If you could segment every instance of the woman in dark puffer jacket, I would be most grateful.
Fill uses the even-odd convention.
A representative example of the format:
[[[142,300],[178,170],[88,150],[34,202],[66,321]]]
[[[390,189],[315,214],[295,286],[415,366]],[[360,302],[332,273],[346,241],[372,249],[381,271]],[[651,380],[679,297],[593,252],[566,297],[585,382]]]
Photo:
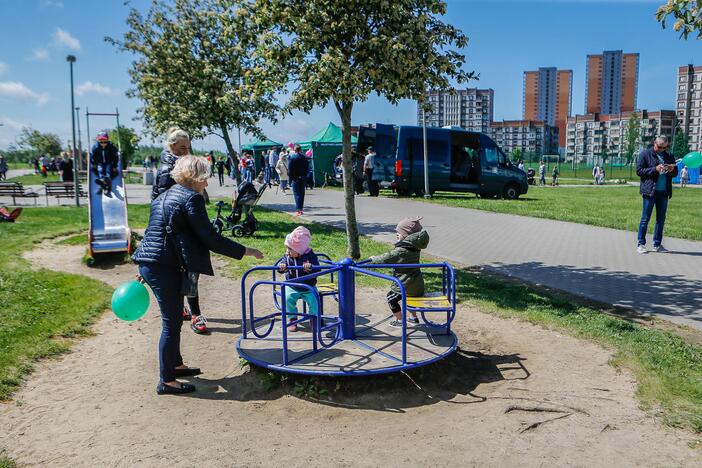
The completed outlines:
[[[152,190],[151,200],[154,200],[171,187],[176,184],[170,174],[178,157],[189,154],[191,146],[189,134],[183,130],[177,127],[170,127],[167,132],[162,154]],[[188,306],[184,313],[184,317],[189,315],[191,329],[196,333],[200,334],[204,334],[208,333],[206,320],[202,314],[200,309],[197,283],[198,279],[196,275],[193,278],[193,287],[191,293],[186,298]]]
[[[187,155],[178,158],[170,175],[177,184],[159,196],[152,202],[149,223],[143,239],[132,258],[139,266],[139,274],[151,288],[158,302],[162,317],[162,333],[159,343],[160,381],[157,387],[157,394],[180,394],[195,391],[194,385],[178,382],[175,377],[197,375],[201,370],[185,366],[180,352],[180,334],[182,323],[182,309],[185,284],[182,272],[213,275],[209,251],[239,259],[246,255],[260,259],[264,256],[260,251],[245,247],[216,233],[208,218],[202,193],[209,177],[209,167],[206,158]]]

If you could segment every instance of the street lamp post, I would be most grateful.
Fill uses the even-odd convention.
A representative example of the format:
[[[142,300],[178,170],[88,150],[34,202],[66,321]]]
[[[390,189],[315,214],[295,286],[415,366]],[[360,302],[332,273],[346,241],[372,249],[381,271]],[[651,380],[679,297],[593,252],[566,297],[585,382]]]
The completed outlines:
[[[82,169],[82,143],[80,125],[80,107],[75,107],[78,136],[78,152],[79,154],[78,159],[79,165],[79,169]]]
[[[422,109],[423,131],[423,142],[424,164],[424,198],[431,198],[431,195],[429,187],[429,176],[428,153],[427,128],[426,127],[426,103],[424,98],[422,101]]]
[[[72,154],[74,159],[73,163],[74,179],[75,202],[77,207],[80,207],[79,193],[78,162],[76,156],[76,151],[75,142],[76,138],[75,115],[74,111],[75,107],[74,102],[74,91],[73,68],[73,63],[77,60],[74,55],[68,55],[65,59],[69,62],[70,72],[71,105],[72,133]]]

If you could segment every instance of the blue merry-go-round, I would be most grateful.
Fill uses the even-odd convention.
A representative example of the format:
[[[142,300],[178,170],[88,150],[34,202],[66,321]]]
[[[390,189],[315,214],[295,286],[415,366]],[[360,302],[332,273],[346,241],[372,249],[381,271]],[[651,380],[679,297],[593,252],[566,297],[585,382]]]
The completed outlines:
[[[255,365],[277,371],[310,375],[343,376],[357,376],[398,372],[433,363],[453,352],[458,344],[451,327],[456,311],[454,269],[447,263],[401,265],[387,264],[371,264],[367,261],[356,263],[349,258],[334,263],[327,255],[319,254],[320,264],[317,271],[303,278],[318,278],[317,288],[280,279],[277,265],[252,267],[241,277],[242,311],[242,335],[237,342],[237,350],[240,356]],[[356,275],[366,275],[383,279],[398,284],[402,297],[402,327],[389,326],[392,317],[385,303],[373,302],[357,309],[355,285]],[[412,267],[441,270],[441,291],[429,292],[423,297],[406,297],[403,284],[396,278],[374,270],[396,267]],[[301,312],[293,313],[286,311],[286,294],[292,290],[291,285],[314,293],[318,306],[318,316],[312,315],[304,305]],[[421,322],[417,325],[408,324],[406,318],[410,312],[416,313]],[[337,304],[338,313],[325,311],[324,299]],[[270,279],[256,279],[250,286],[246,283],[250,276],[260,278],[266,272],[272,273]],[[286,327],[294,323],[303,328],[301,332],[291,333]],[[262,295],[269,298],[262,307],[255,298]],[[292,316],[294,321],[286,323],[285,317]],[[264,309],[264,313],[258,315],[256,309]]]

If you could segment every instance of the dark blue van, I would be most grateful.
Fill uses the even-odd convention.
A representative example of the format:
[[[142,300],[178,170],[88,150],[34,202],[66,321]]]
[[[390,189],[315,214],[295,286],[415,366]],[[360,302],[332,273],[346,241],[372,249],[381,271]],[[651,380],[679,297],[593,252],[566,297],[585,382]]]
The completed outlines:
[[[527,192],[528,188],[526,173],[513,165],[499,147],[487,135],[458,128],[445,128],[427,127],[429,182],[430,191],[472,192],[482,196],[501,196],[507,199],[515,199]],[[374,179],[388,182],[398,195],[405,196],[412,194],[422,195],[424,191],[424,173],[423,128],[418,126],[397,126],[382,124],[362,125],[359,129],[357,150],[364,155],[367,147],[372,146],[376,153]]]

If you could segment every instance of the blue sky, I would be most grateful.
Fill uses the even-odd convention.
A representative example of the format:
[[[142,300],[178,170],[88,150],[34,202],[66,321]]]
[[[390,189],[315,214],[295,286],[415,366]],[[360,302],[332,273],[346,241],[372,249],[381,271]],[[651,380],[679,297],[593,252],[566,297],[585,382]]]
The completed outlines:
[[[464,51],[468,59],[466,68],[480,73],[480,79],[468,85],[495,89],[495,120],[520,118],[522,103],[522,73],[545,65],[574,71],[573,113],[583,113],[586,55],[611,50],[640,53],[638,107],[653,110],[674,108],[676,67],[689,63],[702,64],[702,41],[682,40],[670,29],[662,30],[652,17],[661,0],[598,1],[592,0],[529,1],[525,0],[494,1],[449,0],[446,21],[462,29],[471,41]],[[96,112],[111,112],[118,106],[123,124],[141,130],[141,122],[132,120],[140,103],[124,95],[130,85],[128,71],[131,59],[103,41],[103,36],[121,37],[126,28],[124,20],[128,11],[121,0],[0,0],[0,10],[3,26],[0,30],[0,125],[0,149],[15,141],[22,125],[53,132],[67,140],[71,131],[68,63],[64,59],[69,52],[77,56],[75,67],[76,106]],[[307,114],[296,114],[275,125],[261,123],[270,138],[283,142],[302,139],[311,135],[329,121],[340,122],[333,105]],[[372,122],[415,124],[416,104],[409,100],[393,107],[382,98],[370,97],[368,101],[354,106],[353,124]],[[217,136],[193,143],[199,149],[223,149],[224,145]],[[91,120],[91,130],[112,126],[114,121],[104,118]],[[145,0],[134,0],[132,4],[143,11],[150,3]],[[81,117],[81,128],[85,142],[85,118]],[[236,145],[236,129],[231,133]]]

